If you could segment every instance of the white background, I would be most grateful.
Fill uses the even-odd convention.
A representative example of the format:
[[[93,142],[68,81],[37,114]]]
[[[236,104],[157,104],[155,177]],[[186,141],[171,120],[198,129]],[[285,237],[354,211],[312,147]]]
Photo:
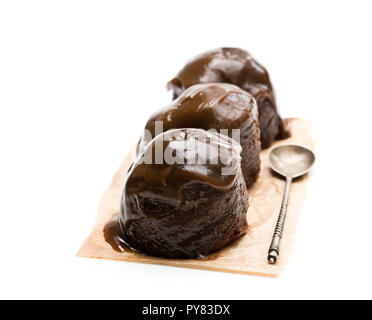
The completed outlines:
[[[190,1],[0,1],[0,298],[119,298],[123,299],[168,298],[248,299],[255,298],[371,298],[372,229],[370,153],[371,138],[372,8],[369,1]],[[165,89],[166,82],[194,55],[218,46],[235,46],[247,49],[269,69],[283,116],[316,119],[317,162],[311,175],[309,189],[299,226],[296,247],[284,272],[278,279],[80,258],[74,255],[94,223],[98,201],[130,147],[136,140],[146,120],[155,110],[168,104],[172,96]]]

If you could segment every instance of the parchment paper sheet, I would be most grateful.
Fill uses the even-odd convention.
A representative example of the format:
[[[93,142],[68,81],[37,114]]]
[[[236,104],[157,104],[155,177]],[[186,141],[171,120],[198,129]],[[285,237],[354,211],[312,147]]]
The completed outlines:
[[[267,264],[267,254],[279,212],[284,188],[284,180],[273,175],[268,165],[268,150],[261,151],[261,158],[262,164],[259,179],[249,191],[249,200],[250,204],[247,216],[249,227],[247,234],[239,240],[206,260],[178,260],[158,258],[147,256],[134,252],[128,252],[120,253],[113,250],[109,244],[104,241],[103,228],[106,222],[118,213],[120,199],[124,181],[127,170],[134,159],[136,149],[132,148],[122,165],[113,178],[111,186],[103,195],[99,203],[96,222],[90,235],[82,244],[76,256],[82,257],[101,258],[127,261],[141,263],[149,263],[209,270],[249,274],[273,277],[278,276],[287,262],[294,244],[297,224],[305,197],[308,177],[306,176],[292,184],[288,208],[286,223],[282,240],[279,261],[274,265]],[[313,148],[314,144],[312,140],[312,120],[292,119],[291,124],[291,138],[277,142],[273,145],[294,143]]]

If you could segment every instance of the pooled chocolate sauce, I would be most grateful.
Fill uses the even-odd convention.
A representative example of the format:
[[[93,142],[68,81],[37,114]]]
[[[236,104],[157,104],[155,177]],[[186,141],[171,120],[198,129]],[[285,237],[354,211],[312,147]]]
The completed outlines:
[[[113,249],[118,252],[127,252],[132,250],[129,247],[125,242],[123,238],[123,233],[120,227],[120,225],[118,221],[118,216],[116,216],[110,220],[106,224],[103,231],[104,235],[105,241],[110,244]]]
[[[105,226],[105,238],[117,251],[122,251],[126,244],[133,248],[149,255],[173,258],[192,258],[205,257],[244,235],[247,228],[246,214],[248,207],[248,196],[240,165],[241,145],[226,136],[197,129],[180,129],[167,131],[150,142],[128,172],[122,197],[119,217]],[[163,163],[155,164],[157,147],[161,150],[164,156]]]
[[[141,153],[149,142],[156,136],[156,124],[161,122],[165,131],[176,128],[199,128],[207,130],[212,129],[225,134],[232,136],[234,128],[239,130],[238,136],[241,145],[243,149],[242,154],[242,169],[247,187],[250,187],[257,179],[260,168],[260,144],[257,108],[255,100],[250,94],[234,85],[219,83],[207,83],[193,86],[184,91],[172,104],[167,107],[162,109],[151,116],[147,123],[145,129],[150,133],[150,137],[144,134],[141,139],[139,145],[139,153]]]
[[[267,70],[252,57],[247,51],[236,48],[220,48],[209,51],[198,56],[185,65],[175,78],[168,83],[168,87],[173,91],[174,98],[179,97],[184,90],[196,84],[203,83],[230,83],[236,85],[254,96],[257,101],[260,127],[262,148],[268,148],[275,139],[288,137],[288,133],[279,115],[278,116],[273,88]]]

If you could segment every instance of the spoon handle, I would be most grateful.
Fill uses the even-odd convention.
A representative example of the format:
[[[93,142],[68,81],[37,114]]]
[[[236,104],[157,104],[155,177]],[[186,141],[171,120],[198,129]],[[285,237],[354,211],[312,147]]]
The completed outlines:
[[[268,255],[268,262],[271,264],[275,264],[279,256],[279,251],[280,247],[279,246],[283,231],[286,216],[290,187],[291,186],[292,178],[287,176],[286,181],[285,188],[282,203],[281,208],[276,227],[274,233],[272,241],[270,247]]]

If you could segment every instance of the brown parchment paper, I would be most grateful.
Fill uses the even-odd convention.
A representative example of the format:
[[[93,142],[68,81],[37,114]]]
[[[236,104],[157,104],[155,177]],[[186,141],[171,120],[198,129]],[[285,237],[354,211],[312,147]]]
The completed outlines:
[[[121,195],[126,173],[135,156],[135,148],[131,149],[120,168],[113,177],[112,184],[100,199],[96,222],[89,236],[82,244],[76,256],[82,257],[101,258],[127,261],[141,263],[148,263],[229,272],[275,277],[279,275],[289,258],[295,239],[296,228],[305,196],[308,176],[292,183],[290,195],[286,223],[281,243],[281,250],[279,259],[275,265],[267,264],[267,255],[280,208],[284,189],[284,180],[273,175],[268,165],[268,150],[262,150],[261,155],[262,166],[259,178],[255,184],[249,191],[249,209],[247,215],[249,226],[247,234],[233,244],[204,260],[179,260],[158,258],[144,255],[132,251],[120,253],[113,250],[109,244],[104,241],[103,228],[106,222],[118,213]],[[285,140],[278,141],[273,145],[296,143],[313,149],[314,145],[312,138],[312,120],[291,119],[290,123],[291,127],[291,137]]]

